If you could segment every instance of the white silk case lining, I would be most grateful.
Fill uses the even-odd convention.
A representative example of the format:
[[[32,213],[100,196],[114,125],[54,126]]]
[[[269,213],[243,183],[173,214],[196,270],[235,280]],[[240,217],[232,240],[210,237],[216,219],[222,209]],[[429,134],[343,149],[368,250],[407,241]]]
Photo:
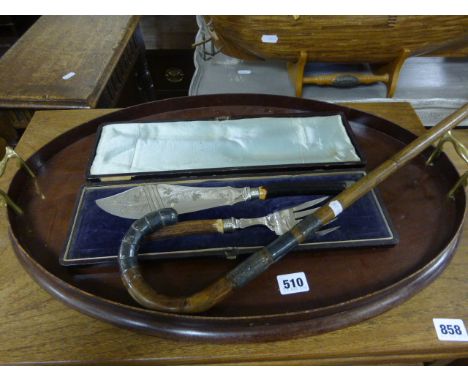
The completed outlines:
[[[340,115],[330,116],[298,117],[269,117],[238,119],[218,121],[190,121],[110,124],[103,126],[93,162],[91,166],[90,175],[133,174],[131,173],[242,167],[257,166],[354,162],[361,161],[346,130]]]

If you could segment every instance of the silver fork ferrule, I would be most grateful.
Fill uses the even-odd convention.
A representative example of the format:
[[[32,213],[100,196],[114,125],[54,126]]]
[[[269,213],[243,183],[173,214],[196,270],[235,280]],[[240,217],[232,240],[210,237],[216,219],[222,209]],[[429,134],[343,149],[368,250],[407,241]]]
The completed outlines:
[[[253,188],[247,187],[249,190],[249,196],[250,194],[249,200],[252,199],[259,199],[260,197],[260,192],[259,188]]]
[[[239,229],[238,219],[232,217],[230,218],[223,219],[223,229],[225,233],[229,233],[234,231],[237,229]]]

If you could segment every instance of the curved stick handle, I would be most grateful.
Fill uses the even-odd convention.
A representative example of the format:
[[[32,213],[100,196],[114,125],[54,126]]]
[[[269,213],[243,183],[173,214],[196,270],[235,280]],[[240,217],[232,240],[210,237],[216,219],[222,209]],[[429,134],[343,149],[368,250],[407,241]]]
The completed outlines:
[[[123,239],[119,250],[118,261],[122,280],[128,291],[133,298],[142,305],[148,308],[161,311],[191,313],[203,311],[208,309],[222,299],[232,290],[232,285],[224,279],[220,279],[211,286],[192,296],[188,297],[170,297],[157,293],[143,278],[137,259],[139,246],[144,236],[149,234],[167,225],[171,225],[176,223],[178,219],[175,209],[163,209],[158,211],[152,212],[140,219],[135,221],[129,229]]]
[[[241,287],[264,271],[271,265],[289,252],[307,237],[311,235],[323,224],[312,215],[303,220],[294,228],[251,256],[226,275],[198,293],[188,297],[170,297],[158,293],[144,280],[139,266],[137,257],[140,244],[144,236],[148,235],[167,225],[171,225],[177,223],[177,212],[172,209],[163,209],[148,214],[133,223],[123,238],[119,251],[118,261],[122,280],[131,296],[140,304],[150,309],[161,311],[183,313],[195,313],[207,310],[223,299],[233,290]]]

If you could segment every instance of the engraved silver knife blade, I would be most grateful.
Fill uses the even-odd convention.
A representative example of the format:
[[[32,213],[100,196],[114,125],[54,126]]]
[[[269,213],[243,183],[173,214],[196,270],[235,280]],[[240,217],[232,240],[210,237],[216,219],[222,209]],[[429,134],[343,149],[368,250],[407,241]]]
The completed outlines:
[[[149,184],[135,187],[115,195],[96,200],[96,204],[103,210],[113,215],[124,218],[134,219],[138,219],[150,212],[164,208],[173,208],[180,214],[193,212],[220,206],[224,206],[231,205],[254,198],[258,198],[258,189],[247,187],[242,188],[226,187],[194,187],[165,184]]]

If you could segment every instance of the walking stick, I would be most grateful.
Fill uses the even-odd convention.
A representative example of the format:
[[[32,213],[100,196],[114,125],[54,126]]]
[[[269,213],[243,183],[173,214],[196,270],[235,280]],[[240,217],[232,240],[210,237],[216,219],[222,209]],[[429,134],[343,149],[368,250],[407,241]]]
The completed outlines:
[[[130,295],[139,303],[147,308],[159,311],[182,313],[194,313],[206,311],[229,295],[233,290],[243,287],[250,281],[266,270],[270,265],[279,260],[289,252],[308,239],[321,227],[337,217],[340,213],[418,155],[436,141],[461,122],[468,117],[468,103],[460,109],[446,118],[375,169],[335,197],[325,205],[301,221],[290,230],[265,247],[253,254],[224,276],[201,291],[187,297],[172,297],[159,294],[143,279],[137,259],[139,245],[144,236],[153,232],[167,225],[175,224],[177,220],[177,213],[172,209],[164,209],[150,213],[133,223],[121,243],[118,259],[122,279]]]

